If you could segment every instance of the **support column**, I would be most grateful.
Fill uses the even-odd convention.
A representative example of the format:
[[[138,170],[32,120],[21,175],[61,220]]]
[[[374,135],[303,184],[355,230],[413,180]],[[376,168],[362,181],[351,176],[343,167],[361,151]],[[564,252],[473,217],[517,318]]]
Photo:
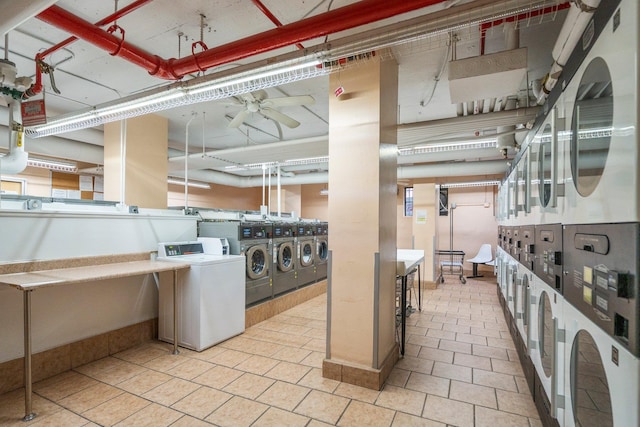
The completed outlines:
[[[323,364],[323,376],[329,378],[377,390],[381,388],[398,358],[398,348],[395,338],[396,252],[397,219],[396,214],[397,172],[397,147],[396,142],[398,66],[394,59],[381,60],[380,54],[365,62],[330,75],[329,132],[329,220],[331,231],[331,266],[328,308],[327,354]],[[337,99],[332,92],[339,86],[344,86],[345,92]]]
[[[412,234],[414,245],[414,249],[419,249],[424,250],[425,256],[424,268],[421,277],[421,285],[423,289],[436,289],[437,268],[434,264],[433,256],[436,245],[436,221],[439,213],[437,195],[435,184],[431,183],[429,184],[414,184],[413,189],[413,219]]]
[[[168,143],[168,120],[161,116],[151,114],[116,122],[104,124],[104,174],[105,200],[118,201],[130,205],[147,208],[155,208],[162,209],[167,208]]]

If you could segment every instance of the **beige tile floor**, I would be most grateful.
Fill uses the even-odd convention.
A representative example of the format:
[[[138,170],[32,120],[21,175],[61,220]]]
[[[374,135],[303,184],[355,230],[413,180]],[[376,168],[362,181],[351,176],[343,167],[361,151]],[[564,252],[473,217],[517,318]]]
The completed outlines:
[[[24,410],[23,389],[0,395],[0,426],[170,426],[174,427],[221,426],[298,426],[317,427],[327,425],[381,427],[421,426],[536,427],[541,425],[498,302],[493,277],[483,281],[471,279],[463,286],[450,279],[436,290],[425,292],[422,312],[415,312],[408,318],[406,355],[397,364],[382,391],[375,391],[322,378],[321,370],[325,347],[326,295],[318,297],[250,328],[243,334],[200,353],[182,349],[180,355],[171,355],[167,343],[151,342],[34,384],[34,409],[39,416],[29,423],[20,421]]]

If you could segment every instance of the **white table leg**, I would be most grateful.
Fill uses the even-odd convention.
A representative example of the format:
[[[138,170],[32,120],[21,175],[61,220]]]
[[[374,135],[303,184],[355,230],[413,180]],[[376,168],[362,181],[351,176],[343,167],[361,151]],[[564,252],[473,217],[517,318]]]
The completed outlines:
[[[32,366],[31,362],[32,350],[31,346],[32,342],[31,331],[31,296],[32,290],[23,291],[24,309],[24,372],[25,394],[25,415],[22,421],[31,421],[37,416],[32,410]]]

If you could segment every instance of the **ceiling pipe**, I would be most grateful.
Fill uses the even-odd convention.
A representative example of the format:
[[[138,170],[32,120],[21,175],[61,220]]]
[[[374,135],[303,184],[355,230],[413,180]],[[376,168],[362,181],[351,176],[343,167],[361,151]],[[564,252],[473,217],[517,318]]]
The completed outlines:
[[[252,1],[265,16],[270,19],[272,23],[273,23],[278,27],[282,27],[283,25],[275,15],[259,0],[252,0]],[[304,46],[300,43],[296,43],[296,47],[299,49],[304,49]]]
[[[506,167],[506,160],[493,160],[473,163],[462,162],[444,163],[433,165],[397,166],[397,179],[408,179],[463,176],[481,175],[504,174]],[[258,187],[262,185],[262,176],[241,177],[221,172],[209,170],[190,171],[191,178],[200,181],[241,188]],[[281,177],[282,186],[291,185],[328,184],[328,172],[317,172],[315,173],[299,174],[292,177]],[[175,176],[181,176],[177,172]]]
[[[37,15],[37,18],[96,46],[143,68],[151,75],[170,80],[177,80],[188,74],[232,62],[294,44],[346,30],[440,3],[445,0],[405,0],[401,2],[390,2],[386,0],[363,0],[358,2],[273,29],[179,59],[166,60],[132,45],[124,40],[82,19],[55,5]]]
[[[36,66],[36,82],[26,91],[23,98],[27,99],[41,93],[43,89],[42,80],[42,71],[39,62],[43,61],[48,56],[54,52],[67,46],[77,40],[79,38],[72,36],[42,52],[38,53],[35,58]],[[94,24],[97,26],[102,26],[114,22],[118,19],[125,16],[153,0],[137,0],[129,5],[102,19]]]

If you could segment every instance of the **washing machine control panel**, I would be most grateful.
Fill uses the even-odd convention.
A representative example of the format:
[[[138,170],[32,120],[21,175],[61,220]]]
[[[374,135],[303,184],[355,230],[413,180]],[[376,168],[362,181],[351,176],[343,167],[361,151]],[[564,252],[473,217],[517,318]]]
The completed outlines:
[[[519,260],[521,264],[531,271],[533,271],[534,262],[535,258],[535,245],[534,240],[535,236],[534,225],[528,226],[521,226],[519,231],[520,245],[518,249],[519,253]]]
[[[297,234],[299,237],[308,236],[313,236],[314,234],[314,226],[312,225],[308,225],[298,224],[297,230],[298,230]]]
[[[534,264],[534,273],[548,284],[548,285],[562,293],[563,275],[562,248],[563,250],[562,232],[562,228],[561,224],[552,224],[548,225],[535,225],[534,245],[536,252],[536,256]]]
[[[268,239],[272,237],[272,224],[246,223],[242,223],[238,228],[238,234],[239,232],[238,240],[249,240]]]
[[[295,234],[295,227],[290,224],[275,224],[272,226],[273,234],[273,238],[282,238],[293,237]]]
[[[167,257],[188,255],[199,254],[204,254],[203,244],[199,242],[186,242],[184,243],[160,243],[158,249],[158,255],[161,257]]]
[[[640,226],[637,222],[614,224],[578,225],[564,226],[563,237],[565,248],[565,277],[564,293],[566,300],[578,309],[635,355],[640,357],[640,333],[638,329],[640,312],[638,305],[638,268],[640,252],[638,248]]]

